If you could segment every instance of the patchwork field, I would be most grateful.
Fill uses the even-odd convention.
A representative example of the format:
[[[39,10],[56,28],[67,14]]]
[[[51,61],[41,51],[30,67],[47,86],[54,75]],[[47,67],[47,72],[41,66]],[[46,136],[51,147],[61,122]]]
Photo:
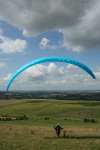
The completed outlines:
[[[30,100],[18,101],[14,100],[12,101],[0,101],[0,117],[12,117],[27,116],[28,119],[6,120],[0,120],[0,150],[68,150],[100,150],[100,102],[90,101],[66,101],[60,100],[62,101],[52,100]],[[66,131],[66,135],[67,136],[63,137],[63,131],[62,132],[61,137],[57,138],[55,133],[54,128],[57,123],[60,123],[63,128],[64,131]]]

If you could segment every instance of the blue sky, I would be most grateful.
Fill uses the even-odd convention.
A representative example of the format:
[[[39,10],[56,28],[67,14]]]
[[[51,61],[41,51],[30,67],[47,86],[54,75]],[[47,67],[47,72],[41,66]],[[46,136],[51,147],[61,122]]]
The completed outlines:
[[[6,88],[7,82],[11,76],[17,69],[31,61],[37,58],[43,57],[56,56],[67,56],[71,58],[75,59],[85,64],[91,68],[95,74],[97,78],[94,82],[90,77],[78,68],[71,65],[67,65],[60,63],[48,63],[36,66],[22,73],[14,83],[11,90],[68,90],[93,90],[100,89],[100,44],[99,46],[100,40],[100,34],[98,27],[100,22],[95,18],[99,17],[100,9],[97,7],[97,13],[95,14],[93,7],[91,2],[87,3],[87,5],[91,6],[90,10],[87,14],[83,15],[85,8],[87,11],[87,6],[84,6],[84,10],[77,10],[82,13],[81,16],[78,16],[78,12],[70,11],[70,13],[63,13],[64,7],[64,0],[59,1],[60,5],[52,5],[53,12],[47,13],[47,16],[43,15],[42,19],[37,15],[36,20],[34,20],[34,14],[38,14],[40,12],[45,13],[43,7],[43,11],[39,8],[41,1],[39,0],[36,5],[37,9],[34,8],[27,4],[27,6],[25,2],[29,2],[25,0],[22,3],[18,0],[18,4],[11,1],[9,5],[15,7],[15,11],[12,15],[9,7],[7,14],[1,10],[0,13],[0,58],[0,84],[1,82],[0,90],[5,90]],[[73,3],[73,6],[69,2],[69,7],[74,7],[74,9],[81,8],[84,4],[78,3],[81,1],[79,0],[76,1],[77,5]],[[21,9],[26,12],[25,17],[21,12],[19,17],[18,10],[22,4],[26,6]],[[27,23],[24,19],[29,13],[33,16],[28,18]],[[83,21],[80,22],[76,21],[78,17]],[[96,24],[92,24],[89,28],[90,23],[94,22],[95,19]],[[98,6],[98,2],[95,2],[95,7]],[[58,13],[60,17],[62,14],[62,18],[58,19]],[[35,0],[32,0],[32,3],[35,4]],[[4,2],[3,7],[6,7],[6,4]],[[74,22],[75,14],[76,12],[76,19]],[[53,0],[50,4],[54,4]],[[20,19],[21,15],[24,18]],[[31,10],[35,10],[32,12]],[[67,15],[70,14],[70,16]],[[55,23],[52,22],[55,21]]]

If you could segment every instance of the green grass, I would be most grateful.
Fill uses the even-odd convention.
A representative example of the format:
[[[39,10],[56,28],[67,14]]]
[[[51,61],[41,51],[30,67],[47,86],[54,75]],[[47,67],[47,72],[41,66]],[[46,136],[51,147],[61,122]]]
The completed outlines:
[[[66,101],[60,100],[62,101],[52,100],[43,101],[39,100],[30,100],[18,101],[15,100],[11,101],[1,101],[0,104],[0,115],[16,115],[14,116],[26,114],[29,118],[28,120],[5,121],[0,121],[0,150],[68,150],[100,150],[100,102],[86,101]],[[58,122],[63,126],[66,131],[66,138],[63,138],[63,132],[60,138],[57,138],[56,136],[53,128]],[[97,122],[95,123],[84,123],[83,120],[85,118],[95,118]]]

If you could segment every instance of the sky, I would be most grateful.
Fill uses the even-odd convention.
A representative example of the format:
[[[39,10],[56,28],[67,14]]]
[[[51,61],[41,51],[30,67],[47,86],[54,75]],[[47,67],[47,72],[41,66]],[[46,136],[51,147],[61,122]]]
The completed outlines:
[[[100,0],[38,0],[0,0],[0,90],[6,90],[7,83],[13,73],[22,66],[38,58],[44,57],[57,56],[62,56],[71,58],[81,62],[87,65],[93,71],[96,76],[96,80],[94,80],[87,74],[84,71],[77,67],[69,64],[59,63],[46,63],[34,66],[28,69],[21,74],[14,82],[10,90],[73,90],[100,90],[100,18]]]

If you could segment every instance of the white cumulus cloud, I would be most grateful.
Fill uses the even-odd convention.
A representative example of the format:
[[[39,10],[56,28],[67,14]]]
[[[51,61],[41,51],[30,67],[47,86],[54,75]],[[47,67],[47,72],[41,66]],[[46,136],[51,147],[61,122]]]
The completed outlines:
[[[24,40],[20,39],[16,39],[14,40],[4,36],[3,34],[0,34],[0,52],[5,53],[10,53],[23,52],[23,51],[27,46],[27,42]]]
[[[45,49],[49,47],[49,40],[45,37],[43,37],[40,42],[40,48]]]
[[[77,67],[72,66],[72,65],[63,66],[53,63],[51,63],[47,65],[42,64],[35,66],[31,68],[30,68],[21,74],[15,82],[14,80],[14,85],[13,83],[12,89],[17,89],[15,90],[21,89],[30,90],[34,89],[33,90],[41,89],[39,90],[66,90],[70,89],[74,90],[89,89],[99,89],[100,87],[100,70],[98,69],[95,70],[96,80],[93,80],[89,75],[79,68]],[[8,77],[4,79],[6,79],[10,76],[6,76]]]

